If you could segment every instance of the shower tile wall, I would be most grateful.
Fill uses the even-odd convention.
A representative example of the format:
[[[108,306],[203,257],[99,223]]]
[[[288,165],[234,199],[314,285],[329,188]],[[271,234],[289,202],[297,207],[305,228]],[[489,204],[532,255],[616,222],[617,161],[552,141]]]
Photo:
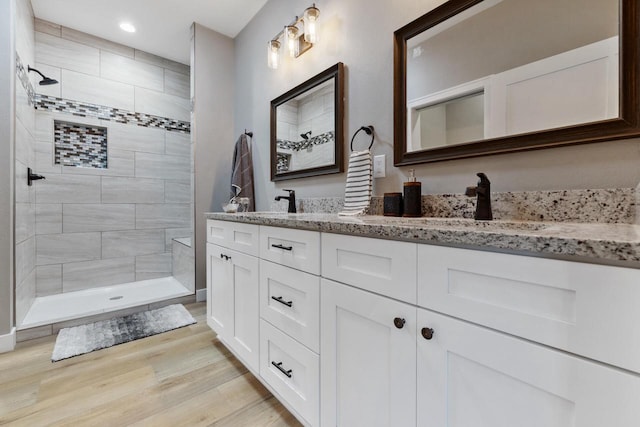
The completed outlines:
[[[46,176],[46,180],[35,183],[36,293],[40,296],[172,275],[171,238],[191,236],[193,193],[191,185],[193,169],[191,140],[188,133],[167,130],[150,125],[125,124],[93,117],[81,117],[65,112],[37,110],[35,121],[35,171]],[[35,20],[35,65],[47,75],[60,80],[60,85],[36,87],[39,94],[188,122],[190,118],[189,67],[161,58],[44,21]],[[107,128],[107,169],[63,166],[54,164],[53,138],[54,120]]]
[[[15,151],[15,255],[16,305],[15,310],[17,324],[21,322],[31,305],[36,295],[36,251],[35,194],[34,187],[27,187],[27,167],[33,167],[35,156],[35,112],[29,94],[33,92],[34,77],[26,77],[27,73],[26,68],[34,63],[34,29],[33,14],[29,0],[16,0],[16,61],[17,65],[16,92]]]
[[[331,164],[334,160],[334,144],[329,143],[335,141],[334,126],[334,90],[330,83],[324,84],[311,94],[299,99],[290,101],[283,105],[278,107],[278,151],[283,153],[282,162],[282,168],[298,170],[316,166],[320,164]],[[311,131],[310,139],[306,141],[299,135]]]

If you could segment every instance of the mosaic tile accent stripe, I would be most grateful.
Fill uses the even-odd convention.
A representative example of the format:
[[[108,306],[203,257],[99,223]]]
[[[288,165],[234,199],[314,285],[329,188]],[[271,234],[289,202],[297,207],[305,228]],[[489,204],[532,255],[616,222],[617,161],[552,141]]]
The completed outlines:
[[[114,121],[119,123],[130,124],[146,127],[159,128],[171,131],[176,131],[182,133],[190,133],[190,123],[188,122],[115,108],[93,104],[80,102],[36,93],[29,79],[28,73],[18,53],[16,51],[16,75],[18,79],[27,92],[28,96],[29,104],[34,106],[37,110],[61,112],[71,114],[81,117],[93,117],[103,120]]]
[[[24,66],[18,53],[16,51],[15,55],[16,65],[16,77],[21,83],[23,87],[27,92],[29,105],[35,106],[35,91],[29,79],[28,72]]]
[[[68,113],[81,117],[91,117],[127,124],[134,124],[139,126],[157,128],[184,133],[190,133],[190,123],[188,122],[141,113],[133,112],[126,110],[93,104],[80,102],[41,94],[35,94],[35,108],[39,110]]]
[[[314,145],[319,145],[335,141],[335,135],[334,131],[330,131],[325,133],[312,137],[306,140],[296,141],[292,141],[279,139],[275,142],[277,142],[277,147],[283,149],[290,149],[294,151],[300,151],[308,148]]]
[[[99,169],[107,169],[107,128],[66,122],[56,120],[54,123],[54,145],[55,149],[54,160],[54,164],[61,164],[65,166],[72,166]]]

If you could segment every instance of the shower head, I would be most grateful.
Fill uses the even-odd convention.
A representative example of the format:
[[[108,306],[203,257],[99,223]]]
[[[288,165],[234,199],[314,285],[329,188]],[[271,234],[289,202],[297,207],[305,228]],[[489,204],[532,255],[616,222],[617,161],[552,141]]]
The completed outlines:
[[[42,78],[42,80],[38,84],[43,86],[57,84],[58,82],[57,80],[47,77],[38,70],[29,66],[28,67],[28,72],[34,71],[39,74]]]
[[[300,134],[300,135],[304,140],[308,140],[312,132],[313,131],[308,131],[308,132]]]

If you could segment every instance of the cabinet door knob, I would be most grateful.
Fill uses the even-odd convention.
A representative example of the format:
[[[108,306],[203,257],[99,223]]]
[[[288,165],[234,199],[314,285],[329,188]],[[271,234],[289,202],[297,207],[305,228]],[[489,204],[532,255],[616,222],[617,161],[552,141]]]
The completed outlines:
[[[422,335],[424,339],[429,340],[433,339],[434,329],[425,327],[421,329],[421,335]]]
[[[394,324],[396,328],[401,329],[402,329],[406,322],[404,318],[401,318],[397,317],[395,318],[394,319]]]

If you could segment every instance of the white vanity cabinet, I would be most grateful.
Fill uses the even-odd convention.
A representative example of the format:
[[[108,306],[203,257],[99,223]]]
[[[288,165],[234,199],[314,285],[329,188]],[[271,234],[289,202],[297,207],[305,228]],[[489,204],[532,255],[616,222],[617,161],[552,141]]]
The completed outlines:
[[[208,220],[208,242],[212,241],[214,236],[222,236],[214,241],[218,244],[207,243],[207,324],[217,332],[220,339],[250,368],[257,369],[259,361],[259,259],[249,253],[258,254],[257,240],[259,227],[254,225]],[[230,248],[234,247],[246,251],[242,252]]]
[[[216,244],[208,243],[208,321],[222,339],[303,424],[315,426],[554,427],[638,427],[640,421],[640,270],[354,236],[216,221],[209,234],[221,236]],[[223,246],[232,238],[234,247]]]

